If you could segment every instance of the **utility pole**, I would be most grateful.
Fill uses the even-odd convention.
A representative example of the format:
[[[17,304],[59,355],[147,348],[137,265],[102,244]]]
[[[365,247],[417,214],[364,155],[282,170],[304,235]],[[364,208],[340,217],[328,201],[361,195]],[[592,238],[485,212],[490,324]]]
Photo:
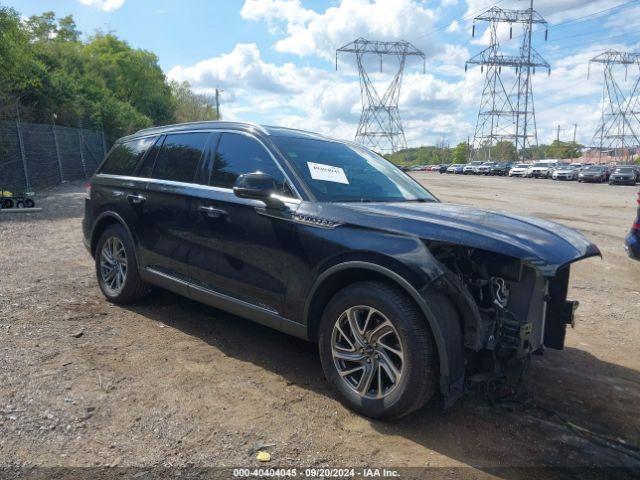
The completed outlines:
[[[336,70],[338,53],[355,53],[359,72],[362,106],[362,113],[355,137],[355,141],[378,152],[394,152],[406,149],[406,140],[399,113],[398,105],[401,85],[407,56],[414,56],[421,57],[423,61],[423,72],[425,68],[425,57],[424,53],[408,42],[402,40],[394,42],[378,41],[371,41],[361,37],[343,46],[336,51]],[[382,56],[396,58],[399,63],[397,71],[382,96],[380,96],[366,70],[364,59],[365,55],[378,55],[380,60],[380,70],[382,70]]]
[[[559,146],[560,140],[560,127],[561,127],[559,123],[557,126],[557,136],[556,140]]]
[[[223,92],[224,90],[217,88],[215,90],[215,94],[216,114],[216,120],[220,120],[220,109],[219,94]]]
[[[573,143],[571,153],[571,158],[574,158],[574,150],[577,154],[577,145],[576,141],[577,135],[577,129],[578,125],[579,124],[575,123],[573,124],[574,128],[573,137]]]

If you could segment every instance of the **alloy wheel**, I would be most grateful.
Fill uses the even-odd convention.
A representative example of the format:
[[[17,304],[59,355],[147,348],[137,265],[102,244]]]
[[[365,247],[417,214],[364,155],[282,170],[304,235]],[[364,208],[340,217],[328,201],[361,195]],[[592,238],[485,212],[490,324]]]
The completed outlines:
[[[349,308],[340,315],[333,328],[331,343],[332,355],[335,367],[343,382],[360,396],[372,399],[380,399],[389,395],[399,384],[403,374],[404,364],[404,350],[401,338],[392,322],[381,312],[369,306],[360,305]]]
[[[116,296],[121,292],[125,282],[127,273],[127,257],[125,248],[121,240],[114,236],[107,239],[103,244],[100,255],[100,271],[102,283],[110,296]]]

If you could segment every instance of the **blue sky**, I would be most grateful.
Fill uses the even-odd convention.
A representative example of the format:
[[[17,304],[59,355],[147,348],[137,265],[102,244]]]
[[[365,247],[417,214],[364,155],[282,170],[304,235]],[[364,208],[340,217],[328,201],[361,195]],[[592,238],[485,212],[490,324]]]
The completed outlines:
[[[496,4],[502,8],[528,8],[526,0],[373,0],[311,1],[289,0],[51,0],[44,2],[14,0],[5,2],[26,16],[52,9],[59,17],[72,13],[80,30],[87,36],[97,29],[114,32],[134,46],[155,52],[168,78],[189,81],[194,89],[207,93],[218,87],[224,88],[222,110],[225,118],[297,127],[318,131],[344,138],[353,138],[360,113],[360,92],[353,60],[344,56],[335,72],[334,49],[360,36],[381,40],[406,39],[427,54],[426,74],[417,61],[407,65],[400,101],[400,109],[409,145],[432,144],[442,140],[454,144],[473,134],[484,74],[477,67],[464,72],[465,60],[487,46],[483,23],[478,23],[475,39],[470,36],[473,14]],[[534,46],[552,65],[551,77],[537,72],[534,87],[539,141],[550,142],[560,124],[563,139],[570,140],[574,123],[578,123],[578,140],[589,145],[600,116],[602,89],[602,70],[594,66],[587,80],[588,59],[606,49],[637,50],[639,46],[640,1],[614,0],[537,0],[534,6],[550,23],[549,40],[545,43],[543,30],[534,33]],[[499,33],[504,50],[517,48],[519,32],[516,27],[510,41],[507,26]],[[380,90],[396,66],[390,61],[381,72],[372,75]],[[634,76],[631,72],[626,84],[622,73],[622,88],[630,88]]]

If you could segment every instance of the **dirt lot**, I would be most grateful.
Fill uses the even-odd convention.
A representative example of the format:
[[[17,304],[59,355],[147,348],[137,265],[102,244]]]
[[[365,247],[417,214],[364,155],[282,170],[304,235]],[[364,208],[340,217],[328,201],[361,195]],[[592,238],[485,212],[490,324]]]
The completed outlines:
[[[621,244],[635,214],[635,189],[540,180],[469,177],[423,173],[417,177],[442,200],[538,216],[578,228],[601,247],[604,259],[594,258],[576,264],[572,274],[570,297],[581,301],[576,328],[569,331],[567,348],[534,359],[530,380],[534,406],[492,406],[476,396],[469,396],[444,413],[437,403],[396,423],[375,422],[353,414],[335,400],[324,379],[314,346],[160,290],[146,302],[125,308],[106,303],[94,279],[93,264],[81,241],[82,187],[78,184],[59,187],[39,199],[43,213],[0,215],[0,465],[39,466],[149,465],[257,466],[253,449],[258,443],[271,444],[272,466],[471,466],[465,477],[524,476],[521,470],[507,475],[497,467],[540,466],[640,466],[640,264],[627,259]]]

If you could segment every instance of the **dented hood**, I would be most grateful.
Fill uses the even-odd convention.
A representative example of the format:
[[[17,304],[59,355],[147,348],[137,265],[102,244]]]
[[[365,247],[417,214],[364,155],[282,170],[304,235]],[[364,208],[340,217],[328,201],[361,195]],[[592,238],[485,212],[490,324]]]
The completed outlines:
[[[467,206],[435,202],[431,203],[409,202],[393,203],[352,203],[324,204],[324,213],[342,221],[363,227],[405,233],[424,239],[468,246],[518,258],[537,266],[547,274],[553,274],[559,267],[580,259],[601,254],[599,249],[584,236],[575,230],[553,222],[501,212],[477,209]]]

